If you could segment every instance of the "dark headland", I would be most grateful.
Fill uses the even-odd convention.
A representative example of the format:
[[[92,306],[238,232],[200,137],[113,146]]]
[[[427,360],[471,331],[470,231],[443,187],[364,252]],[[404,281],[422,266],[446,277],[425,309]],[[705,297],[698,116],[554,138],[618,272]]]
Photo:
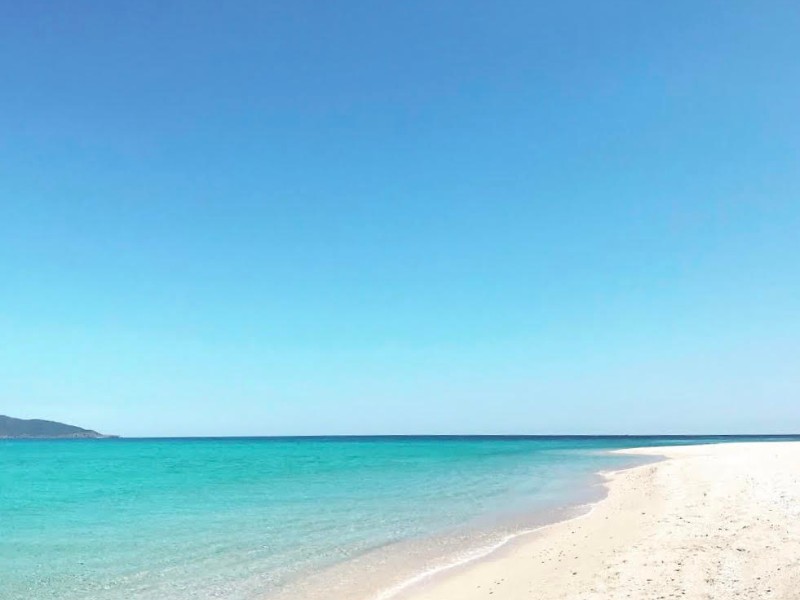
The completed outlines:
[[[16,438],[69,439],[93,439],[114,438],[119,436],[104,435],[95,431],[57,422],[37,419],[19,419],[0,415],[0,439]]]

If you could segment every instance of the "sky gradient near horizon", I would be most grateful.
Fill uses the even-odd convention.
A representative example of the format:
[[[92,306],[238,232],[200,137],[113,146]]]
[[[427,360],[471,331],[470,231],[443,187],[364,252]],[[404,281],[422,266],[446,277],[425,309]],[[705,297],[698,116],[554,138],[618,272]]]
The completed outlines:
[[[447,433],[761,433],[800,431],[800,13],[790,1],[562,2],[228,2],[0,2],[0,414],[55,419],[121,435],[201,435]]]

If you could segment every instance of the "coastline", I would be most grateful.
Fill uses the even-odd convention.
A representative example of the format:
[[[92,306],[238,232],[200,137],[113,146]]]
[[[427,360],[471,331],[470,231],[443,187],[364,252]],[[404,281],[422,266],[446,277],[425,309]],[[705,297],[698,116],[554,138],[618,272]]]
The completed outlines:
[[[406,592],[460,568],[492,557],[514,543],[519,538],[551,526],[580,516],[592,507],[598,498],[594,497],[589,503],[572,503],[546,510],[535,510],[519,518],[526,524],[522,527],[508,524],[482,530],[468,525],[453,531],[392,542],[295,580],[277,591],[265,596],[265,600],[320,600],[333,597],[349,600],[398,600],[405,597]],[[597,486],[587,485],[586,494],[597,492]]]
[[[581,483],[576,482],[569,495],[546,507],[538,506],[514,512],[499,512],[489,519],[482,519],[459,526],[451,531],[393,542],[294,580],[279,590],[264,596],[265,600],[317,600],[334,597],[344,600],[402,600],[438,581],[488,560],[493,560],[511,551],[526,540],[558,525],[588,516],[608,495],[607,474],[636,469],[664,459],[659,456],[631,456],[614,469],[594,471]],[[597,450],[598,454],[611,455],[611,450]]]
[[[379,600],[432,600],[498,598],[506,600],[627,597],[708,597],[705,595],[787,598],[800,586],[800,478],[796,475],[800,462],[800,442],[749,442],[741,443],[633,448],[611,452],[663,460],[635,467],[603,473],[607,494],[581,515],[521,533],[488,554],[423,577],[393,594],[381,596]]]
[[[550,529],[589,517],[598,505],[606,500],[610,490],[609,486],[610,478],[620,473],[646,467],[670,459],[659,453],[637,454],[638,447],[630,450],[609,450],[608,453],[621,454],[651,458],[647,462],[625,466],[618,469],[597,471],[600,493],[585,503],[563,506],[560,513],[552,512],[543,517],[541,524],[518,530],[504,536],[500,541],[489,547],[477,548],[452,561],[437,565],[428,570],[416,574],[371,596],[368,600],[415,600],[420,592],[460,574],[485,561],[500,560],[535,536],[546,535]]]
[[[631,598],[663,596],[628,571],[629,564],[660,579],[689,577],[678,561],[695,564],[698,556],[709,560],[704,573],[691,573],[693,589],[709,579],[720,581],[739,570],[800,570],[800,565],[781,560],[800,556],[800,532],[785,525],[790,518],[800,524],[800,443],[680,444],[651,438],[637,444],[648,448],[630,451],[621,441],[522,440],[402,441],[272,443],[263,441],[132,441],[121,444],[2,442],[6,491],[3,501],[10,517],[0,549],[5,594],[11,597],[102,598],[106,600],[212,597],[324,600],[416,600],[560,598],[591,600],[592,589],[617,591],[597,598],[625,599],[620,586],[635,584]],[[715,556],[715,547],[738,547],[739,536],[760,535],[742,544],[739,559],[767,556],[767,563],[739,562],[727,555]],[[471,577],[486,595],[439,590]],[[674,569],[642,563],[641,557],[658,557]],[[733,521],[740,529],[724,532],[708,525],[727,527]],[[280,470],[265,468],[264,458],[279,463]],[[573,596],[548,595],[549,591],[573,590]],[[309,460],[316,466],[309,473],[298,468]],[[716,597],[735,597],[725,591],[714,590]],[[741,506],[761,508],[739,515]],[[666,461],[635,467],[664,456]],[[703,491],[715,502],[706,507]],[[92,529],[90,538],[78,534]]]

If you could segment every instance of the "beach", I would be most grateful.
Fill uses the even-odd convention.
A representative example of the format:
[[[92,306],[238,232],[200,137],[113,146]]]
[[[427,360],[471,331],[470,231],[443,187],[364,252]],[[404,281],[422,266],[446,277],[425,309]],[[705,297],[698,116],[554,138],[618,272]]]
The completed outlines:
[[[454,600],[591,599],[750,598],[797,599],[800,595],[800,442],[757,442],[724,444],[642,448],[615,452],[665,458],[660,462],[607,474],[608,495],[586,514],[517,538],[489,557],[438,574],[397,596],[410,600]]]
[[[663,438],[444,437],[393,437],[53,440],[0,440],[0,512],[3,516],[0,539],[0,600],[191,600],[199,598],[225,598],[230,600],[364,598],[475,551],[485,552],[521,530],[569,517],[560,507],[572,507],[603,497],[597,472],[631,467],[632,457],[612,454],[608,450],[671,443]]]
[[[0,443],[0,513],[4,514],[0,544],[0,600],[191,600],[202,597],[247,600],[442,600],[558,598],[592,599],[641,598],[790,598],[798,587],[800,443],[761,438],[571,437],[419,437],[393,438],[277,438],[85,440],[5,440]]]

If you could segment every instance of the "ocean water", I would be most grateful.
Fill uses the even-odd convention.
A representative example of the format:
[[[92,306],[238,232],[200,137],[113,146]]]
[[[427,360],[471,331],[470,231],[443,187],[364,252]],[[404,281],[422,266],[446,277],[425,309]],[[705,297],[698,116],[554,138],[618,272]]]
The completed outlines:
[[[605,452],[614,448],[725,440],[696,438],[405,437],[397,438],[289,438],[0,441],[0,600],[178,600],[201,599],[249,600],[276,597],[371,597],[425,570],[488,546],[586,499],[596,490],[596,472],[632,465],[637,459]],[[363,587],[347,588],[357,578]]]

